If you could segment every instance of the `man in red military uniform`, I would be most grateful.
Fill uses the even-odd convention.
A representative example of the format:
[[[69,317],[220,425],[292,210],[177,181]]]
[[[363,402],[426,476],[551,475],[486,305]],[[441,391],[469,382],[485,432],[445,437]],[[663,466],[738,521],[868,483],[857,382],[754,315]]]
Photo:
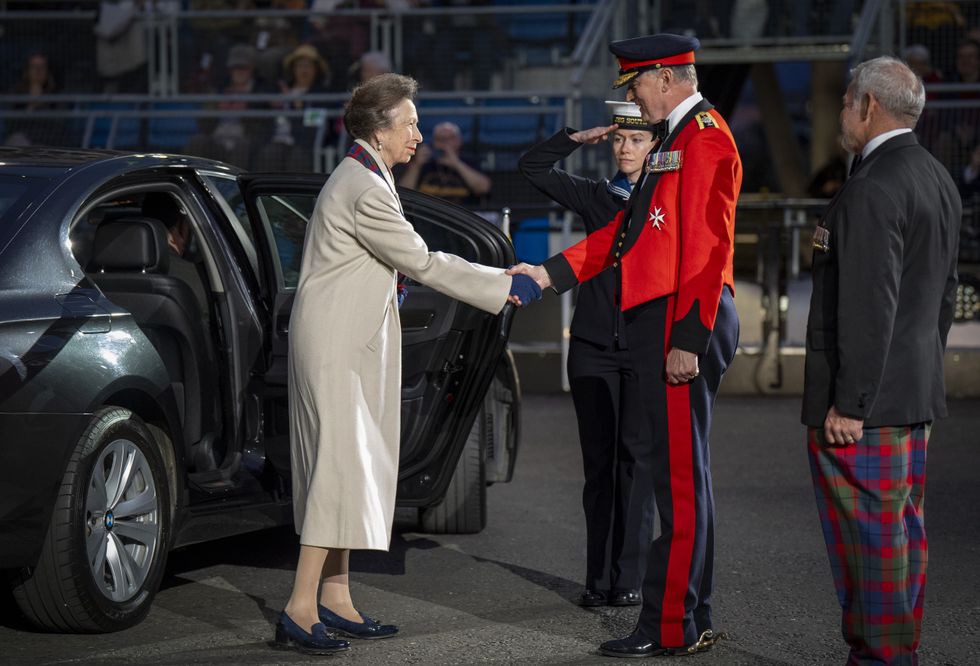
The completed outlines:
[[[610,268],[616,272],[617,298],[624,315],[632,359],[642,386],[635,404],[627,407],[641,413],[644,432],[635,454],[636,474],[649,474],[661,516],[661,534],[652,545],[643,586],[643,606],[633,634],[601,644],[600,653],[611,656],[638,657],[689,653],[710,647],[719,638],[712,625],[711,600],[713,577],[713,506],[708,445],[712,407],[722,376],[734,357],[739,332],[733,297],[733,246],[735,209],[742,178],[741,162],[728,125],[698,91],[693,52],[700,46],[695,38],[662,34],[613,42],[609,48],[619,59],[620,75],[613,87],[628,85],[627,100],[637,102],[647,123],[666,121],[666,138],[647,158],[646,173],[634,189],[625,210],[577,244],[537,266],[519,265],[510,270],[529,274],[544,288],[550,286],[560,293]]]

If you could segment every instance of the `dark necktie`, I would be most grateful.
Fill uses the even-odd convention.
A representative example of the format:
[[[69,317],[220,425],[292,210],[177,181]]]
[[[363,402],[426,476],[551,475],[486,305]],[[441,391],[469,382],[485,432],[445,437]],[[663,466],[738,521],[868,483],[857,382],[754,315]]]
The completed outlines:
[[[857,154],[853,159],[850,166],[848,177],[852,176],[855,173],[863,159],[862,154]]]

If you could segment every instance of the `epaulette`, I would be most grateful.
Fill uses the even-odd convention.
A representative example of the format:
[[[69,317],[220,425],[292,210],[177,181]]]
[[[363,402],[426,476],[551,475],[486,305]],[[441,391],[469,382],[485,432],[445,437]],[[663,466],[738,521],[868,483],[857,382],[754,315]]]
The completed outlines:
[[[710,127],[718,127],[716,122],[709,112],[700,112],[695,117],[696,121],[700,129],[704,129]]]

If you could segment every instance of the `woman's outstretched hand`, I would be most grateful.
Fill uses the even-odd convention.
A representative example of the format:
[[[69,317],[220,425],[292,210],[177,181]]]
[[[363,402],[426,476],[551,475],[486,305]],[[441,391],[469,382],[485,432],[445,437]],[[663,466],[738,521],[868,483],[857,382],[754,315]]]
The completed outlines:
[[[524,274],[515,274],[512,279],[512,283],[508,300],[521,307],[541,298],[542,294],[541,288],[538,285],[532,278]]]

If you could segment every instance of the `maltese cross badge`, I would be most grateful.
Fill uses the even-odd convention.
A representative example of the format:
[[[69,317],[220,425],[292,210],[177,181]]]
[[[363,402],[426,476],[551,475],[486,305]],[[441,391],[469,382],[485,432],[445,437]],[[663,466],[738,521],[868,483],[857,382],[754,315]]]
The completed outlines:
[[[660,226],[665,224],[665,211],[655,205],[654,211],[649,212],[649,221],[654,229],[660,230],[664,227]]]

